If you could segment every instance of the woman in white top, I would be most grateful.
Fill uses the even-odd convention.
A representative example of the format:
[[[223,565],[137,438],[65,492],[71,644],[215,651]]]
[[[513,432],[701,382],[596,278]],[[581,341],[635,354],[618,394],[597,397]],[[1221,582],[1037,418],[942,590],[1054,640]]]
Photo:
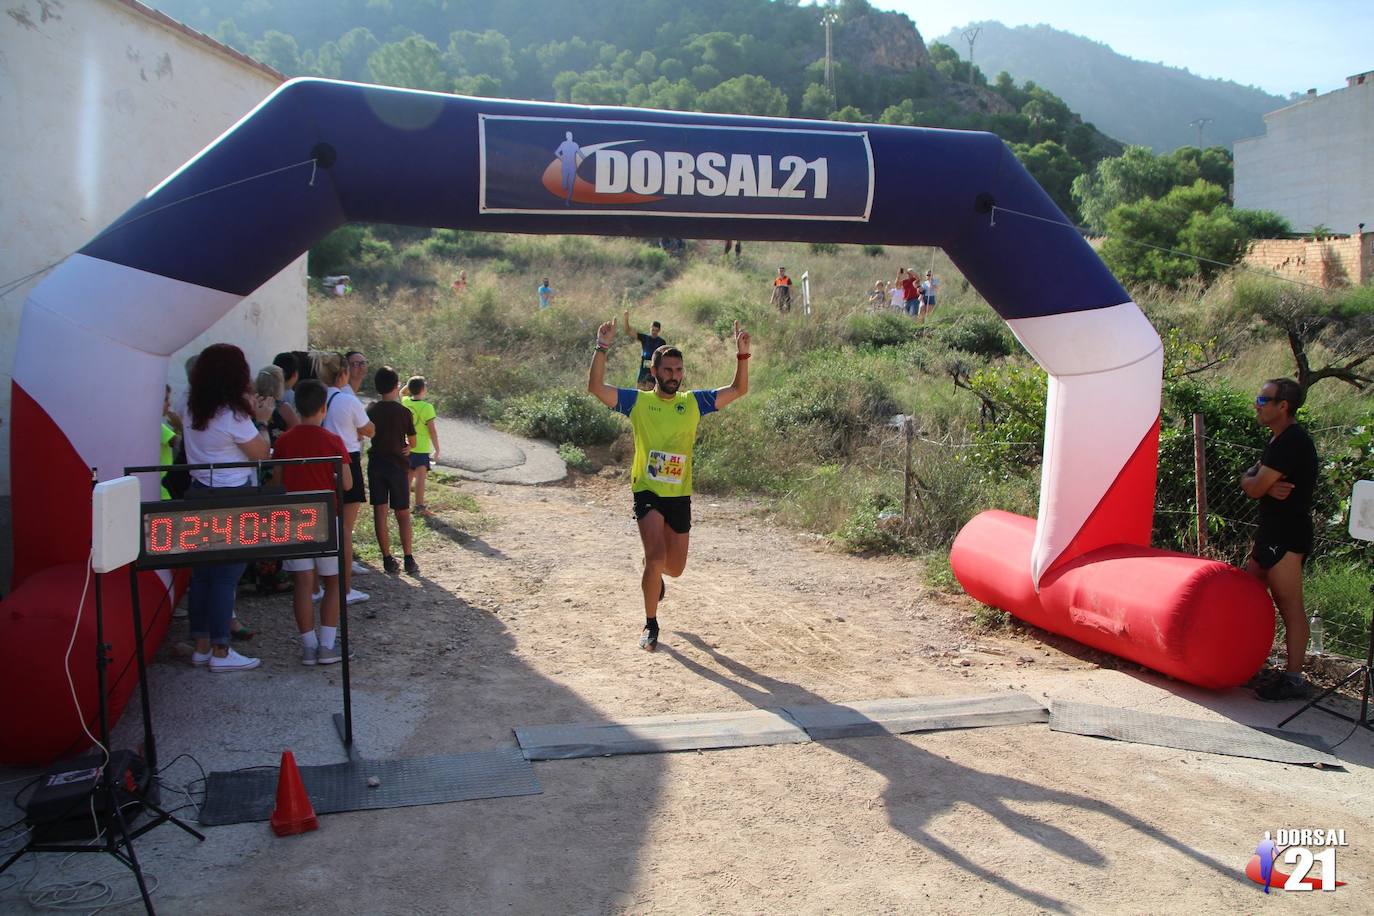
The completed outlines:
[[[349,385],[349,368],[343,354],[332,352],[314,354],[315,371],[318,379],[327,386],[326,414],[323,427],[339,436],[350,455],[353,486],[343,495],[341,586],[345,591],[347,603],[355,603],[367,600],[368,594],[350,587],[353,554],[353,529],[360,510],[365,500],[365,487],[361,464],[361,438],[373,436],[374,427],[360,401]]]
[[[254,396],[247,361],[239,347],[228,344],[213,344],[200,353],[191,371],[184,436],[188,465],[266,460],[270,452],[264,426],[276,404]],[[260,660],[240,655],[229,647],[231,622],[238,583],[247,565],[243,562],[193,567],[190,589],[189,624],[195,647],[192,664],[208,666],[212,672],[240,671],[257,667]],[[191,495],[208,495],[209,491],[239,488],[257,483],[254,467],[191,470]]]

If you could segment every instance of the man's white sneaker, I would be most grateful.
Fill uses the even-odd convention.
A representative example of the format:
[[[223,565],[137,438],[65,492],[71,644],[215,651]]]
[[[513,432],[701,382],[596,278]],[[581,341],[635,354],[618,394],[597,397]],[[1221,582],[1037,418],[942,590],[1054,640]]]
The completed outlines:
[[[209,661],[209,668],[212,673],[220,673],[253,669],[260,665],[260,659],[243,656],[230,648],[226,656],[222,657],[212,655]]]
[[[354,560],[351,565],[352,573],[356,575],[366,575],[372,572],[370,568]]]
[[[348,593],[345,601],[349,604],[353,604],[367,601],[370,597],[368,593],[363,592],[353,588]]]
[[[203,654],[195,651],[194,650],[191,656],[191,661],[194,666],[206,666],[209,662],[213,654],[209,652]]]

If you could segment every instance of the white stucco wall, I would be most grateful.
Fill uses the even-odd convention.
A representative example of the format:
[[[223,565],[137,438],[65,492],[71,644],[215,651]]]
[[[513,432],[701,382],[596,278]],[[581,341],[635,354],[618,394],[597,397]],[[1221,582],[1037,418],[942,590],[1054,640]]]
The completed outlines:
[[[117,0],[70,0],[42,5],[36,0],[12,0],[0,20],[0,158],[6,177],[0,188],[0,285],[62,260],[122,214],[129,206],[225,131],[279,85],[280,79]],[[168,378],[175,388],[184,384],[183,359],[212,341],[228,341],[243,347],[253,369],[266,365],[280,350],[304,348],[306,341],[306,278],[303,256],[258,290],[172,360]],[[7,427],[0,431],[0,494],[10,493],[8,424],[15,341],[24,300],[39,278],[32,279],[0,298],[0,415]],[[61,354],[53,354],[53,371],[62,372]]]
[[[1287,217],[1297,231],[1323,224],[1338,233],[1355,233],[1361,221],[1374,228],[1374,75],[1362,83],[1319,96],[1308,97],[1265,116],[1266,134],[1237,142],[1234,147],[1234,194],[1236,207],[1273,210]]]

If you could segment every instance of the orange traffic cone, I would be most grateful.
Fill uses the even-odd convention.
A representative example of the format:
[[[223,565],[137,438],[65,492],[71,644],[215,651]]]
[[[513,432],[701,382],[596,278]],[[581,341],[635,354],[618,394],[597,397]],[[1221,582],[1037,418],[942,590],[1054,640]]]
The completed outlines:
[[[292,753],[289,749],[283,752],[279,774],[276,804],[270,820],[273,831],[279,836],[291,835],[318,829],[318,822]]]

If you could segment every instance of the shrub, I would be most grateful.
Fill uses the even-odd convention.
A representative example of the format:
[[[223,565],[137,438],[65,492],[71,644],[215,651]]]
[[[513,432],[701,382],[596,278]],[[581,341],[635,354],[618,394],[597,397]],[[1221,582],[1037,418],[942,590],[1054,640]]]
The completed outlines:
[[[859,438],[871,428],[896,413],[897,409],[886,381],[871,369],[829,353],[820,355],[818,360],[789,374],[767,397],[763,409],[764,420],[780,435],[804,437],[816,454],[826,458],[849,454]]]
[[[581,446],[610,444],[617,436],[621,428],[614,415],[587,394],[570,389],[556,389],[549,391],[533,392],[515,399],[505,405],[501,422],[502,426],[512,432],[522,436]]]
[[[880,245],[870,245],[862,245],[862,253],[870,257],[877,257],[882,256],[886,253],[884,247]]]
[[[829,255],[838,254],[840,250],[839,245],[835,243],[825,242],[814,242],[809,244],[809,249],[812,254],[823,255]]]
[[[933,332],[934,339],[947,348],[990,358],[1006,357],[1015,352],[1017,345],[1002,319],[984,315],[973,314],[962,316],[951,324],[936,325]]]
[[[582,449],[569,442],[560,444],[557,451],[559,456],[568,466],[585,473],[591,473],[595,470],[595,466]]]
[[[879,493],[870,495],[859,504],[845,524],[837,533],[838,538],[848,549],[858,552],[891,553],[908,553],[911,547],[904,536],[900,522],[900,503],[888,495]]]
[[[311,275],[316,277],[346,273],[356,268],[359,263],[362,240],[367,230],[362,226],[350,224],[337,228],[309,250],[308,269]]]
[[[671,270],[673,263],[672,257],[665,251],[660,248],[642,244],[635,252],[631,260],[632,264],[636,267],[650,272],[666,274]]]
[[[875,314],[855,314],[850,316],[843,332],[844,339],[856,346],[881,347],[897,346],[915,339],[921,332],[917,324],[907,316],[891,312],[884,312]]]

